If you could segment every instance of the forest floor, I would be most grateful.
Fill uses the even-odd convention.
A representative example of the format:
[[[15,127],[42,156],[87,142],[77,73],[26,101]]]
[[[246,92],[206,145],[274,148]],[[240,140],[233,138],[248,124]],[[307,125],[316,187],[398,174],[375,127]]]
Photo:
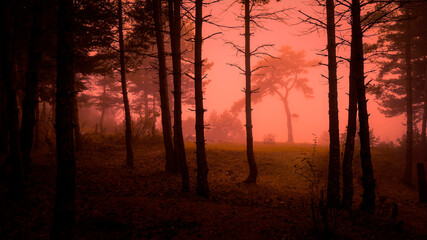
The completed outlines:
[[[85,149],[77,154],[76,199],[76,221],[74,229],[74,239],[314,239],[321,238],[346,239],[427,239],[427,205],[418,203],[416,186],[408,187],[402,184],[400,179],[402,155],[397,148],[385,146],[372,149],[373,161],[377,182],[377,209],[373,215],[357,210],[361,200],[360,162],[356,156],[354,164],[355,178],[355,203],[353,212],[341,211],[330,212],[328,222],[333,234],[326,237],[314,229],[311,196],[318,200],[321,191],[311,190],[310,186],[322,189],[327,170],[327,147],[304,144],[255,144],[255,155],[259,170],[259,177],[256,186],[242,183],[248,173],[244,144],[207,143],[210,195],[209,199],[198,197],[195,192],[196,174],[195,143],[186,143],[191,189],[189,193],[181,193],[181,179],[179,175],[171,175],[164,172],[164,154],[162,145],[135,145],[135,170],[125,168],[125,146],[108,141],[104,142],[90,142],[85,145]],[[0,239],[48,239],[52,223],[55,192],[56,165],[53,152],[40,151],[34,154],[32,172],[24,195],[17,199],[11,197],[5,186],[5,178],[0,178]],[[309,163],[314,163],[314,169],[310,170]],[[319,209],[315,208],[314,212],[319,215]]]

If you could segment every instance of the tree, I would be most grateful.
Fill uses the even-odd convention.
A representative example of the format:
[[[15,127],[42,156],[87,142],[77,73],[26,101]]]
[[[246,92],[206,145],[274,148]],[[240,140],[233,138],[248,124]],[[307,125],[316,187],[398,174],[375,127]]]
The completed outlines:
[[[33,20],[31,30],[31,36],[28,57],[28,62],[25,86],[25,95],[23,105],[22,124],[20,132],[21,146],[23,160],[24,174],[28,175],[31,159],[31,152],[33,143],[36,118],[36,109],[38,106],[38,91],[37,91],[39,79],[39,75],[38,71],[41,61],[41,43],[42,21],[43,1],[39,0],[35,0],[33,4]]]
[[[133,168],[134,166],[134,156],[133,152],[132,133],[132,128],[131,123],[132,123],[130,111],[128,95],[127,91],[126,72],[125,57],[124,42],[123,31],[122,2],[121,0],[117,0],[118,8],[118,24],[119,22],[118,28],[119,40],[120,62],[120,69],[121,79],[122,91],[125,113],[125,122],[126,128],[125,132],[126,144],[126,163],[128,167]]]
[[[172,141],[171,124],[171,120],[169,103],[168,88],[166,68],[166,56],[164,47],[163,24],[161,13],[162,6],[160,0],[153,0],[153,15],[155,27],[155,31],[157,50],[158,63],[159,85],[161,108],[162,127],[163,135],[163,140],[165,148],[166,159],[165,166],[165,170],[172,173],[177,172],[177,166],[176,159],[174,155],[173,145]]]
[[[381,58],[377,58],[376,62],[379,66],[380,71],[376,80],[376,83],[369,87],[369,92],[374,93],[380,107],[379,110],[387,117],[397,116],[401,114],[406,114],[406,146],[404,174],[403,181],[408,184],[411,184],[412,172],[413,146],[414,137],[413,132],[414,126],[425,117],[423,104],[425,106],[424,79],[425,71],[423,58],[427,55],[425,30],[426,19],[424,15],[427,5],[425,2],[412,1],[407,1],[403,3],[396,4],[399,11],[396,11],[390,24],[383,25],[380,29],[380,35],[377,43],[372,46]]]
[[[182,129],[182,115],[181,92],[182,94],[181,85],[182,70],[181,66],[181,0],[168,0],[170,33],[173,65],[174,103],[174,149],[182,179],[182,188],[185,192],[189,191],[189,182],[188,169],[185,150]]]
[[[206,159],[205,141],[204,126],[204,114],[205,110],[203,106],[203,82],[202,70],[203,66],[202,53],[202,43],[203,41],[202,34],[203,12],[202,14],[203,6],[203,0],[196,0],[195,5],[196,5],[195,22],[196,31],[195,36],[195,62],[194,66],[195,72],[194,76],[195,88],[196,117],[196,122],[195,126],[196,132],[197,160],[197,185],[196,190],[199,196],[209,197],[209,187],[207,178],[208,176],[208,167]]]
[[[329,140],[330,138],[329,147],[328,181],[327,194],[327,205],[336,208],[339,206],[340,198],[340,170],[339,172],[340,164],[340,154],[339,131],[338,105],[337,80],[336,42],[335,25],[335,5],[333,0],[326,0],[327,24],[327,37],[328,45],[327,43],[328,59],[328,76],[329,92],[328,96],[329,100]]]
[[[363,46],[363,36],[360,16],[361,9],[360,0],[353,0],[351,5],[352,25],[351,47],[350,68],[350,81],[354,83],[356,90],[358,109],[359,109],[358,113],[360,128],[359,134],[361,147],[360,154],[362,169],[363,196],[361,208],[372,212],[375,208],[375,182],[371,158],[370,145],[369,126],[367,108],[367,102],[365,92]]]
[[[254,69],[258,69],[257,73],[253,78],[253,82],[254,88],[259,94],[253,96],[252,102],[255,104],[261,101],[265,96],[272,95],[278,95],[283,104],[286,115],[286,124],[288,131],[288,142],[293,142],[293,136],[292,117],[297,116],[291,112],[289,105],[289,97],[293,90],[301,91],[306,98],[312,98],[313,90],[308,84],[308,79],[299,76],[307,72],[307,68],[313,67],[316,63],[315,61],[307,61],[305,58],[305,51],[293,51],[290,46],[281,46],[279,57],[268,57],[264,60],[260,60],[255,66]],[[235,103],[232,107],[233,112],[242,107],[244,101],[240,100]]]
[[[19,134],[19,112],[17,98],[17,91],[15,69],[15,51],[16,25],[16,19],[14,18],[16,11],[16,2],[12,0],[9,0],[3,3],[2,12],[1,43],[2,80],[6,97],[7,124],[8,128],[10,153],[10,160],[12,168],[12,184],[19,189],[22,187],[22,164]]]
[[[54,211],[54,220],[51,235],[51,239],[72,239],[72,228],[75,212],[75,205],[74,201],[76,189],[75,177],[76,169],[74,153],[72,110],[74,94],[74,81],[73,58],[74,53],[73,12],[74,7],[72,0],[64,0],[58,2],[58,34],[57,77],[56,85],[57,87],[56,96],[56,135],[57,157],[56,197]]]

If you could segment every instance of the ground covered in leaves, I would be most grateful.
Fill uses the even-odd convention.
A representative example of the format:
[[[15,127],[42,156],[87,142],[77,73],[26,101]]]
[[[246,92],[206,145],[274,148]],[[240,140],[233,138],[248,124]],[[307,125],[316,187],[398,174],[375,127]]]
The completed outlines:
[[[248,173],[244,145],[219,143],[206,145],[209,169],[210,199],[198,197],[195,193],[196,172],[195,143],[186,143],[192,192],[188,193],[181,192],[181,179],[179,175],[171,175],[164,172],[164,152],[161,144],[140,144],[135,147],[135,170],[125,168],[125,147],[107,139],[86,140],[85,148],[77,154],[77,165],[76,222],[73,235],[77,239],[315,239],[320,238],[349,239],[427,239],[427,205],[418,203],[416,186],[410,187],[403,185],[400,180],[402,156],[398,148],[387,146],[373,148],[374,169],[377,181],[377,209],[373,215],[356,210],[361,201],[360,162],[356,156],[354,164],[355,178],[355,208],[352,212],[344,211],[329,212],[328,219],[329,228],[333,234],[326,236],[314,228],[311,199],[318,200],[326,176],[328,151],[326,147],[314,146],[310,144],[255,144],[255,155],[259,170],[259,177],[257,185],[247,185],[242,183]],[[8,191],[5,177],[0,178],[0,239],[48,239],[52,224],[55,193],[56,164],[53,152],[45,149],[35,153],[31,175],[24,194],[17,198]],[[320,211],[314,207],[317,217]]]

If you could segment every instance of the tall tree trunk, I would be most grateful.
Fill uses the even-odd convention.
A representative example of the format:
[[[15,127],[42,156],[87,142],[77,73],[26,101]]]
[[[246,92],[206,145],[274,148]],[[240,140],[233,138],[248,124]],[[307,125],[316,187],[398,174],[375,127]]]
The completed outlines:
[[[56,116],[56,135],[57,157],[56,197],[54,212],[54,220],[51,235],[51,239],[72,239],[72,231],[75,212],[75,205],[74,201],[76,188],[75,177],[76,167],[74,153],[73,125],[72,116],[73,110],[74,84],[73,55],[74,51],[73,14],[73,0],[63,0],[58,2],[58,44],[57,67]]]
[[[0,153],[1,155],[6,154],[7,154],[9,147],[9,137],[7,124],[7,120],[8,116],[6,108],[6,97],[5,86],[3,85],[3,81],[0,81]],[[3,70],[0,70],[0,73],[3,73]],[[3,79],[3,74],[2,77]]]
[[[203,62],[202,57],[202,43],[203,41],[202,34],[203,12],[202,14],[203,6],[203,0],[196,0],[195,4],[196,9],[195,28],[195,90],[196,116],[196,122],[195,126],[196,134],[197,158],[197,185],[196,190],[199,196],[209,197],[208,172],[208,167],[206,159],[205,141],[204,130],[204,114],[205,110],[203,106],[203,93],[202,82],[203,78],[202,73]]]
[[[133,168],[134,166],[134,157],[133,150],[132,135],[131,118],[130,109],[127,90],[126,75],[125,56],[123,32],[122,1],[118,0],[118,16],[119,24],[118,28],[119,36],[120,60],[120,64],[121,82],[123,98],[125,114],[125,122],[126,128],[125,132],[126,142],[126,163],[128,167]]]
[[[422,128],[422,145],[424,149],[424,158],[427,163],[427,138],[426,134],[427,110],[427,56],[424,57],[424,58],[426,70],[425,74],[424,87],[424,102],[423,107],[424,107],[423,111]]]
[[[328,183],[327,192],[327,206],[334,208],[338,208],[340,204],[340,154],[339,131],[338,105],[337,80],[336,44],[335,33],[335,11],[334,13],[335,6],[333,0],[326,0],[327,22],[327,35],[328,43],[327,47],[328,51],[328,72],[329,94],[328,93],[329,101],[329,140],[330,138],[329,148]]]
[[[38,69],[40,68],[41,56],[41,51],[40,47],[41,43],[42,21],[42,0],[35,0],[33,4],[33,21],[31,29],[31,37],[28,56],[28,64],[25,82],[25,96],[23,102],[23,106],[22,125],[20,135],[24,174],[28,176],[31,162],[31,152],[34,138],[35,116],[36,108],[38,105],[38,92],[37,88],[39,80],[38,73]]]
[[[353,180],[352,163],[354,155],[355,145],[355,137],[357,129],[357,94],[355,72],[350,70],[349,85],[349,102],[348,113],[347,130],[344,153],[342,169],[343,189],[343,194],[341,204],[342,208],[351,209],[353,201]]]
[[[40,130],[40,108],[39,103],[37,103],[35,113],[35,119],[34,136],[34,147],[37,148],[40,146],[41,135]]]
[[[371,158],[369,129],[369,125],[367,109],[367,102],[365,93],[364,72],[363,43],[360,16],[360,0],[353,0],[351,9],[352,15],[352,35],[351,50],[350,71],[354,71],[354,81],[356,81],[357,91],[357,99],[359,110],[359,120],[360,128],[359,133],[361,150],[360,148],[360,156],[362,168],[363,197],[361,209],[372,211],[375,209],[375,182]]]
[[[406,124],[407,128],[406,133],[407,136],[406,141],[406,147],[405,164],[404,177],[403,179],[404,183],[410,185],[412,180],[412,171],[413,149],[413,127],[412,94],[412,76],[411,53],[411,22],[410,18],[409,9],[406,9],[407,13],[406,14],[407,19],[406,24],[405,54],[406,74],[406,91],[407,95],[406,100],[406,120],[407,120]]]
[[[3,2],[2,23],[1,55],[2,67],[2,79],[4,84],[6,96],[6,101],[7,123],[9,130],[10,159],[12,168],[12,184],[19,190],[22,185],[22,163],[20,146],[19,135],[19,110],[18,106],[15,76],[15,56],[13,56],[15,48],[14,43],[15,41],[14,36],[15,20],[13,16],[15,11],[15,2],[12,0]]]
[[[159,87],[160,97],[161,113],[162,127],[163,139],[165,150],[166,159],[165,166],[165,171],[172,173],[177,173],[178,169],[177,162],[176,163],[177,158],[175,158],[174,153],[171,128],[171,119],[169,103],[169,95],[167,79],[166,66],[166,59],[164,45],[163,24],[162,19],[160,15],[161,11],[161,0],[153,0],[153,11],[155,27],[156,41],[157,49],[158,53],[159,71]]]
[[[247,178],[244,182],[247,183],[256,183],[257,177],[257,167],[254,155],[253,146],[252,118],[251,97],[252,93],[251,86],[251,58],[250,39],[251,35],[250,28],[250,0],[244,0],[245,16],[244,15],[245,29],[245,83],[245,103],[246,125],[246,130],[247,158],[250,172]]]
[[[180,45],[181,41],[181,18],[180,14],[181,8],[181,0],[169,0],[169,16],[171,41],[172,55],[173,66],[174,100],[174,142],[175,156],[178,160],[178,164],[182,177],[182,183],[183,191],[189,191],[189,179],[187,163],[182,130],[182,110],[181,97],[182,93],[181,88],[181,49]]]
[[[79,110],[78,105],[77,96],[74,95],[73,98],[73,127],[75,146],[75,151],[80,151],[82,147],[81,134],[80,130],[79,115]]]

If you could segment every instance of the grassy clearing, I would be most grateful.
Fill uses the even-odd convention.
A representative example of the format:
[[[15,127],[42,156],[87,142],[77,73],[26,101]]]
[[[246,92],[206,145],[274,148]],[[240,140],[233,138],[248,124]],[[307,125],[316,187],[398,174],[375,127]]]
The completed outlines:
[[[186,143],[191,185],[191,193],[181,193],[180,175],[169,175],[164,172],[164,154],[162,145],[139,145],[135,147],[135,170],[125,168],[125,149],[123,145],[107,142],[93,144],[88,142],[84,151],[77,154],[77,187],[76,204],[77,210],[75,232],[76,239],[314,239],[319,236],[312,231],[312,223],[309,202],[309,185],[307,179],[312,175],[305,161],[312,160],[320,177],[326,180],[328,148],[324,146],[316,146],[315,152],[313,144],[255,144],[255,155],[259,170],[259,179],[256,185],[241,184],[248,174],[245,144],[207,143],[207,152],[211,197],[206,200],[195,195],[196,173],[195,143]],[[401,159],[397,148],[375,148],[372,152],[377,183],[379,207],[375,216],[366,216],[358,211],[340,214],[337,219],[336,237],[348,239],[416,239],[427,235],[426,217],[427,211],[426,206],[417,203],[416,188],[405,187],[400,181]],[[0,221],[0,239],[47,239],[50,231],[54,200],[55,162],[51,152],[40,152],[35,155],[31,182],[24,199],[17,201],[6,196],[0,204],[4,216]],[[355,207],[361,202],[360,162],[356,156],[354,166],[355,174]],[[390,219],[393,203],[398,203],[399,213],[397,219]],[[8,196],[3,187],[1,194]],[[401,220],[403,225],[396,228]]]

